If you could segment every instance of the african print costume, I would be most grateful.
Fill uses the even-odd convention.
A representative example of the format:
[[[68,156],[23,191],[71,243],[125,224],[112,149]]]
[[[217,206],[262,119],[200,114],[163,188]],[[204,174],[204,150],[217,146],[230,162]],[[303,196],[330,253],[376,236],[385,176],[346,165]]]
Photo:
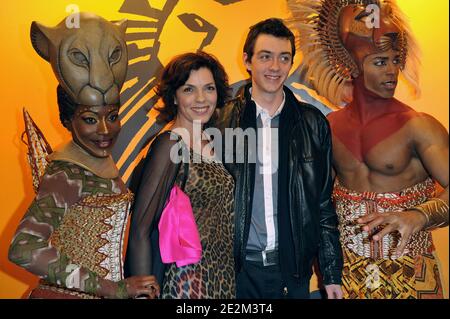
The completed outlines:
[[[361,226],[355,223],[358,218],[374,212],[382,213],[392,211],[403,211],[418,205],[433,197],[435,190],[434,183],[430,178],[423,182],[396,193],[376,193],[370,192],[358,193],[345,188],[337,182],[334,189],[333,198],[339,218],[339,225],[344,256],[343,281],[343,288],[344,298],[378,299],[443,298],[443,287],[439,273],[439,261],[435,256],[432,238],[430,231],[421,231],[413,235],[407,245],[403,256],[397,259],[393,258],[400,237],[395,233],[386,234],[379,242],[369,240],[370,234],[361,230]]]
[[[72,142],[60,152],[55,152],[50,155],[50,161],[40,182],[38,193],[19,225],[10,247],[9,258],[18,265],[40,276],[41,280],[39,287],[31,293],[30,298],[94,298],[98,290],[108,289],[108,281],[118,282],[123,279],[123,242],[132,199],[132,194],[127,189],[119,176],[104,176],[103,164],[109,166],[113,158],[100,159],[95,163],[91,162],[93,158]]]

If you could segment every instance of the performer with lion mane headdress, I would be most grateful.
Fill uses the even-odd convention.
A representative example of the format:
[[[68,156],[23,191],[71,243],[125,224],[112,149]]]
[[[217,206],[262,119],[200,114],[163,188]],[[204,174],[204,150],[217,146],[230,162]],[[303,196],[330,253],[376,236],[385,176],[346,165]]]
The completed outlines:
[[[345,107],[329,115],[333,138],[333,163],[336,176],[333,198],[340,221],[341,242],[344,255],[343,286],[344,298],[443,298],[443,290],[438,263],[430,230],[448,225],[448,190],[449,170],[448,133],[438,121],[429,115],[417,112],[394,98],[399,71],[418,93],[417,48],[405,20],[394,1],[388,0],[287,0],[294,17],[289,21],[299,32],[300,47],[304,54],[303,71],[306,82],[321,95],[337,105],[348,103]],[[437,193],[435,183],[439,183],[445,189]]]
[[[125,79],[128,61],[125,39],[126,21],[112,23],[94,14],[80,13],[80,26],[70,28],[64,21],[52,28],[33,22],[31,28],[31,39],[34,48],[39,55],[51,64],[59,82],[57,92],[60,118],[63,126],[71,132],[73,139],[60,150],[52,152],[44,137],[24,111],[29,150],[29,159],[33,169],[33,179],[37,195],[21,221],[13,238],[9,251],[9,259],[13,262],[41,278],[39,286],[32,291],[30,298],[125,298],[143,295],[153,297],[160,292],[154,276],[137,276],[123,279],[123,243],[132,197],[121,179],[117,168],[110,154],[120,129],[119,112],[120,102],[119,93]]]

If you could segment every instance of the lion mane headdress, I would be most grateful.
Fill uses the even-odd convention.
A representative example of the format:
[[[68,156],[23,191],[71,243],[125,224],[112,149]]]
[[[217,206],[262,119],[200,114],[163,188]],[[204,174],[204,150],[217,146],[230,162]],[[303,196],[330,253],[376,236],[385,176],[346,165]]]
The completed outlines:
[[[331,103],[338,105],[342,104],[343,91],[346,85],[361,74],[362,62],[367,55],[392,49],[400,51],[402,73],[413,91],[414,96],[419,96],[419,77],[418,73],[419,57],[419,50],[406,19],[396,4],[394,0],[288,0],[287,4],[293,16],[286,20],[289,26],[298,31],[299,35],[297,44],[303,55],[301,74],[306,84],[328,99]]]

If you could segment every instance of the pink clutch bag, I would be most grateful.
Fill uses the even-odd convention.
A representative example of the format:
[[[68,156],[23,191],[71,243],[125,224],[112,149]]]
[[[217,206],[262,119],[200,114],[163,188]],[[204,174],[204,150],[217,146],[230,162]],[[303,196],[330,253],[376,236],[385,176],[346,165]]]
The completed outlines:
[[[176,184],[171,190],[169,198],[163,211],[158,225],[159,233],[159,242],[160,252],[163,263],[176,263],[177,267],[198,263],[201,259],[202,249],[200,238],[189,197]]]

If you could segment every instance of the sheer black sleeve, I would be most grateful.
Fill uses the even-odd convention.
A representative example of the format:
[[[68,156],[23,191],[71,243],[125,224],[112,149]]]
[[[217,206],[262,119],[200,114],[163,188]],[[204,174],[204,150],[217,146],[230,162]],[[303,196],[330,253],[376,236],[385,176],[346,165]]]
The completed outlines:
[[[170,154],[179,149],[180,145],[176,139],[177,135],[166,132],[158,136],[153,143],[150,148],[145,159],[141,176],[141,180],[136,192],[134,208],[132,213],[125,267],[126,276],[143,275],[155,275],[152,265],[152,248],[156,250],[154,241],[158,239],[152,235],[157,229],[157,221],[164,207],[170,191],[176,179],[180,164],[173,162]]]

